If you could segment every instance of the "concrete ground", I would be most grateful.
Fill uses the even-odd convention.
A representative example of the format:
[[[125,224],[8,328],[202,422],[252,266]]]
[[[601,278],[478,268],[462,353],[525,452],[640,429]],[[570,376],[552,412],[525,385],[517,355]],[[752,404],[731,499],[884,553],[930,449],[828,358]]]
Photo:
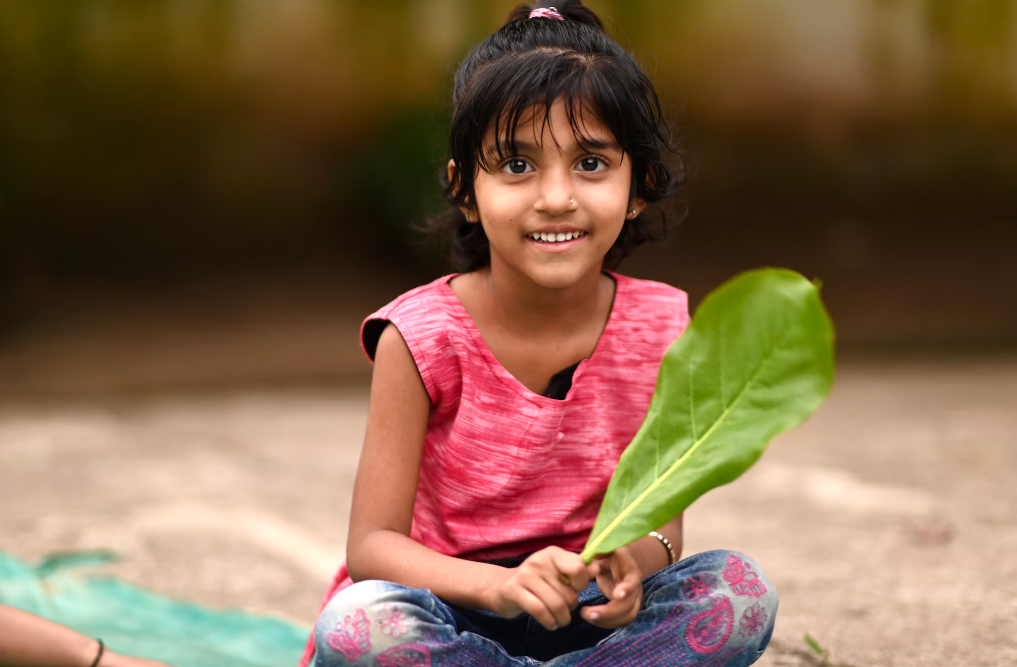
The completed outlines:
[[[776,440],[758,465],[737,482],[708,494],[687,512],[685,554],[718,547],[745,550],[761,562],[782,595],[774,644],[759,664],[769,667],[823,664],[802,641],[807,631],[829,652],[832,664],[863,666],[997,667],[1017,664],[1017,357],[978,361],[844,361],[831,399],[805,426]],[[310,625],[326,585],[343,554],[352,485],[366,417],[366,386],[318,386],[189,391],[71,399],[5,397],[0,408],[0,548],[30,561],[54,550],[112,548],[124,556],[111,572],[161,592],[207,604],[278,613]]]

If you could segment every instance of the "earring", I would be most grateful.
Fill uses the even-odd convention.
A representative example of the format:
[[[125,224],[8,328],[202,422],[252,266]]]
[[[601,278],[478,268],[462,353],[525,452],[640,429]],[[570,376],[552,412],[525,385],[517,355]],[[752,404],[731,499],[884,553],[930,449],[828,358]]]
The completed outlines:
[[[634,207],[629,213],[629,219],[634,219],[632,218],[636,217],[636,210]]]

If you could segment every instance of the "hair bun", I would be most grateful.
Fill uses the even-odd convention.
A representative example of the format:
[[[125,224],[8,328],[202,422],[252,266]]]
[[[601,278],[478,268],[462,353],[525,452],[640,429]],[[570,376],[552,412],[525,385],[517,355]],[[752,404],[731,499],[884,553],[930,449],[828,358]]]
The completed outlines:
[[[547,8],[553,7],[566,20],[573,21],[587,25],[604,33],[604,25],[595,12],[586,6],[579,0],[551,0],[547,2],[539,2],[531,4],[518,5],[509,15],[506,24],[516,21],[529,19],[530,14],[534,9]]]

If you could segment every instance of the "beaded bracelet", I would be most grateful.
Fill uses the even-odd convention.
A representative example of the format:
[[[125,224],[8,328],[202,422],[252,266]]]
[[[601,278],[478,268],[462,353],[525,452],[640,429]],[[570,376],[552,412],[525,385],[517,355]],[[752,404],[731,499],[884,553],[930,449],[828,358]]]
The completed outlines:
[[[669,540],[657,531],[652,531],[648,533],[660,541],[667,550],[669,561],[668,565],[673,565],[676,561],[676,554]]]

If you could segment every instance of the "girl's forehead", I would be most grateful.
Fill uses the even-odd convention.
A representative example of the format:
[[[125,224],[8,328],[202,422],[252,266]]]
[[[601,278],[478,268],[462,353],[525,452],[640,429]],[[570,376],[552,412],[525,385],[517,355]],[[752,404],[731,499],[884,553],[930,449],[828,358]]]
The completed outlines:
[[[564,101],[558,100],[549,108],[544,104],[536,104],[522,111],[515,119],[504,115],[490,123],[484,138],[485,150],[498,154],[518,148],[534,150],[568,150],[577,146],[605,149],[618,147],[617,140],[612,132],[591,109],[578,105],[570,111]]]

